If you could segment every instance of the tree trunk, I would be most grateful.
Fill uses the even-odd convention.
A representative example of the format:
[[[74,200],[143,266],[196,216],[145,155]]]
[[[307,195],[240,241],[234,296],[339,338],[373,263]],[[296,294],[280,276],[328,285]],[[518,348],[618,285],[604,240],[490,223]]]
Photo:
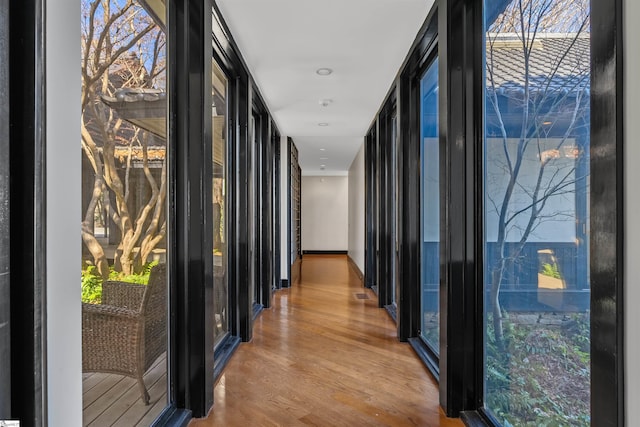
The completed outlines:
[[[134,233],[129,231],[128,236],[123,237],[121,248],[119,262],[120,260],[121,271],[123,275],[130,275],[134,273],[134,257],[135,257],[133,249],[134,249],[134,243],[130,242],[131,236]]]
[[[93,234],[82,230],[82,238],[84,243],[93,257],[94,261],[99,273],[103,280],[108,280],[110,271],[109,270],[109,265],[106,256],[102,247]]]
[[[499,267],[494,270],[492,274],[491,299],[492,307],[492,321],[494,329],[494,337],[497,345],[500,350],[504,350],[504,339],[501,307],[499,302],[500,290],[503,274],[503,270],[505,266],[503,261],[501,259]]]

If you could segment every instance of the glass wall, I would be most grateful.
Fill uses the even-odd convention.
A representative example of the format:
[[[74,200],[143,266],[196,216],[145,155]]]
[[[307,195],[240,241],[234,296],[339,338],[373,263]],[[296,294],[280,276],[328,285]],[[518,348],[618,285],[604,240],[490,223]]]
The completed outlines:
[[[392,203],[389,208],[390,220],[389,229],[391,233],[391,240],[390,255],[391,259],[390,266],[390,276],[391,282],[389,299],[395,314],[397,311],[397,299],[399,295],[400,278],[398,253],[399,243],[399,234],[400,230],[399,221],[400,216],[398,196],[399,192],[398,165],[398,152],[399,148],[398,137],[398,118],[396,108],[391,115],[391,125],[390,140],[391,144],[390,151],[391,156],[390,163],[391,167],[389,183],[392,194]]]
[[[248,155],[250,157],[249,162],[250,167],[247,173],[248,212],[247,213],[249,226],[247,231],[249,251],[249,270],[247,275],[249,295],[252,301],[251,306],[253,310],[257,310],[260,299],[260,287],[258,281],[260,260],[258,259],[259,239],[259,231],[258,204],[259,190],[258,183],[260,172],[258,169],[259,162],[257,158],[260,150],[261,138],[260,115],[254,111],[251,117],[251,138]]]
[[[167,154],[166,39],[164,31],[164,7],[148,11],[138,3],[113,0],[82,0],[81,19],[82,28],[80,60],[82,80],[81,160],[82,164],[82,258],[81,262],[83,413],[83,424],[110,425],[117,422],[128,425],[148,425],[167,404],[167,268]]]
[[[421,322],[420,335],[434,353],[439,354],[439,332],[440,328],[439,297],[439,283],[440,197],[439,161],[438,114],[438,60],[436,59],[428,68],[420,80],[421,134],[421,219],[422,252],[421,275]]]
[[[214,294],[214,315],[215,319],[214,334],[214,343],[216,347],[229,332],[229,315],[227,257],[228,233],[226,208],[227,204],[227,128],[226,124],[227,114],[227,80],[219,66],[213,60],[212,67],[212,124],[213,188],[213,220]]]
[[[485,0],[486,45],[484,169],[485,303],[485,407],[504,426],[590,425],[589,213],[590,43],[590,8],[588,0],[527,0],[519,1]]]

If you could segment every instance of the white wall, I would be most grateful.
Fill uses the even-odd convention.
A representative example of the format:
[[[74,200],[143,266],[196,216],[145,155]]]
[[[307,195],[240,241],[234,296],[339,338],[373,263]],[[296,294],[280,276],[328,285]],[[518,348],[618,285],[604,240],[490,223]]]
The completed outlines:
[[[288,144],[286,136],[282,136],[280,143],[280,215],[281,227],[280,231],[281,237],[281,275],[280,279],[288,280],[290,267],[288,264],[288,254],[290,253],[289,244],[289,206],[288,202],[290,189],[289,184],[290,162],[288,155]]]
[[[552,188],[563,180],[567,185],[563,187],[562,195],[558,195],[548,198],[541,212],[542,216],[547,215],[544,221],[540,221],[526,241],[531,243],[540,242],[576,242],[576,208],[575,171],[576,159],[561,157],[547,163],[542,179],[541,189]],[[506,191],[508,180],[505,171],[506,157],[501,139],[488,137],[486,152],[487,172],[486,185],[487,199],[499,202],[497,207],[490,203],[487,206],[485,238],[490,242],[497,241],[500,202]],[[539,150],[553,150],[561,144],[566,148],[576,144],[574,139],[547,138],[538,140],[536,144],[529,144],[522,157],[522,163],[518,179],[519,185],[514,189],[507,214],[510,216],[517,212],[527,208],[531,202],[530,189],[534,189],[541,168]],[[520,240],[529,218],[530,209],[516,216],[507,229],[506,241],[515,242]],[[439,221],[432,221],[431,238],[427,238],[425,226],[425,241],[439,241]],[[516,158],[517,139],[509,139],[507,145],[510,151],[511,158]],[[437,194],[438,186],[432,190]]]
[[[363,142],[361,147],[349,168],[348,178],[348,252],[350,257],[356,264],[363,274],[365,270],[365,165],[364,161],[365,157],[365,147]]]
[[[80,0],[47,0],[46,6],[46,82],[46,157],[47,214],[46,235],[47,242],[46,255],[46,302],[48,426],[82,426],[81,339],[81,319],[79,261],[81,257],[80,212],[81,201],[80,138],[80,75],[79,69]]]
[[[640,196],[636,185],[640,180],[640,168],[636,165],[640,155],[640,86],[637,76],[640,69],[640,51],[637,46],[637,42],[640,38],[640,27],[637,23],[640,18],[640,3],[636,0],[624,0],[624,47],[623,56],[624,60],[625,114],[624,120],[625,132],[624,144],[625,172],[624,186],[625,190],[625,261],[624,283],[625,303],[625,382],[626,392],[625,396],[626,426],[640,426],[640,415],[634,406],[640,402],[640,343],[636,327],[640,324],[640,311],[637,307],[640,303],[640,262],[640,222],[637,217],[640,210]]]
[[[301,218],[302,250],[348,250],[348,176],[302,176],[301,189]]]

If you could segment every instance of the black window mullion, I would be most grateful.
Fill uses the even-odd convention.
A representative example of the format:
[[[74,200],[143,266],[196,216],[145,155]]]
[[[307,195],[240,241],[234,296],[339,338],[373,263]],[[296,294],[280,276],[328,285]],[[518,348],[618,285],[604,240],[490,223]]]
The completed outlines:
[[[440,349],[440,403],[448,416],[458,416],[461,411],[475,409],[482,391],[476,358],[482,358],[482,345],[477,339],[482,330],[481,314],[482,288],[481,250],[482,228],[481,203],[482,197],[478,161],[482,138],[482,93],[483,87],[481,6],[478,2],[456,1],[443,4],[439,9],[439,55],[440,67],[439,78],[441,90],[440,103],[440,145],[442,154],[440,167],[441,191],[441,265],[440,298],[441,320]]]
[[[263,234],[262,246],[263,284],[263,299],[262,303],[265,308],[271,307],[271,297],[274,284],[274,274],[273,227],[274,223],[273,206],[274,199],[273,194],[273,159],[274,157],[272,141],[272,122],[267,114],[264,119],[266,123],[263,142],[263,163],[262,167],[263,171],[262,206]]]
[[[400,153],[402,166],[399,172],[399,197],[400,211],[405,213],[402,218],[399,230],[399,271],[401,286],[397,309],[398,337],[402,342],[418,335],[420,318],[420,249],[421,245],[420,230],[420,166],[419,149],[420,135],[419,110],[420,101],[419,88],[415,84],[417,61],[414,57],[408,64],[399,81],[400,113],[399,133],[401,144]]]
[[[11,407],[8,418],[19,419],[26,425],[46,425],[46,354],[45,279],[46,272],[45,233],[45,142],[44,15],[44,6],[42,0],[31,0],[26,2],[4,2],[2,9],[7,26],[3,26],[2,42],[7,49],[3,63],[7,66],[9,87],[2,87],[2,93],[8,96],[8,109],[2,117],[10,122],[9,139],[2,138],[8,143],[1,151],[9,171],[3,190],[9,186],[9,205],[6,212],[9,216],[8,241],[8,265],[3,287],[9,289],[11,337],[11,390],[1,390],[10,393]]]
[[[243,78],[236,78],[237,118],[236,130],[237,168],[236,174],[237,180],[234,187],[237,193],[236,230],[237,234],[235,238],[236,244],[237,268],[236,272],[237,288],[237,312],[239,335],[243,341],[250,341],[252,336],[253,297],[248,279],[251,260],[249,256],[249,245],[253,243],[249,241],[249,203],[252,203],[248,189],[250,176],[249,171],[251,164],[250,151],[252,142],[249,137],[249,120],[251,116],[251,106],[249,102],[249,91],[248,82]]]
[[[170,120],[169,136],[171,153],[169,173],[172,226],[169,234],[170,254],[170,302],[172,315],[170,325],[170,364],[171,398],[176,407],[189,409],[197,417],[206,415],[213,402],[213,328],[212,309],[206,305],[212,301],[213,287],[211,269],[212,238],[204,237],[209,234],[204,224],[210,224],[212,212],[204,196],[209,185],[211,166],[207,160],[212,158],[204,154],[205,141],[211,141],[211,128],[210,105],[211,82],[210,31],[204,28],[211,28],[211,3],[191,0],[186,2],[168,2],[168,58],[170,78],[168,84]]]
[[[591,321],[591,425],[624,426],[624,363],[623,260],[623,160],[622,156],[623,136],[623,125],[622,1],[592,0],[591,5],[591,200],[590,207]]]

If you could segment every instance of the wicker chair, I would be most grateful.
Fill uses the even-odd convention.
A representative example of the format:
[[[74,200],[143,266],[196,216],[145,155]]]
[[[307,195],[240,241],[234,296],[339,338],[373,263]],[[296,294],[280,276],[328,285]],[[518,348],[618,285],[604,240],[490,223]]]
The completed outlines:
[[[119,374],[131,377],[137,380],[144,403],[148,406],[150,398],[142,377],[152,364],[166,349],[166,265],[160,264],[152,267],[148,285],[142,285],[112,281],[103,282],[102,304],[83,304],[83,322],[82,326],[83,350],[83,372],[98,372]]]

